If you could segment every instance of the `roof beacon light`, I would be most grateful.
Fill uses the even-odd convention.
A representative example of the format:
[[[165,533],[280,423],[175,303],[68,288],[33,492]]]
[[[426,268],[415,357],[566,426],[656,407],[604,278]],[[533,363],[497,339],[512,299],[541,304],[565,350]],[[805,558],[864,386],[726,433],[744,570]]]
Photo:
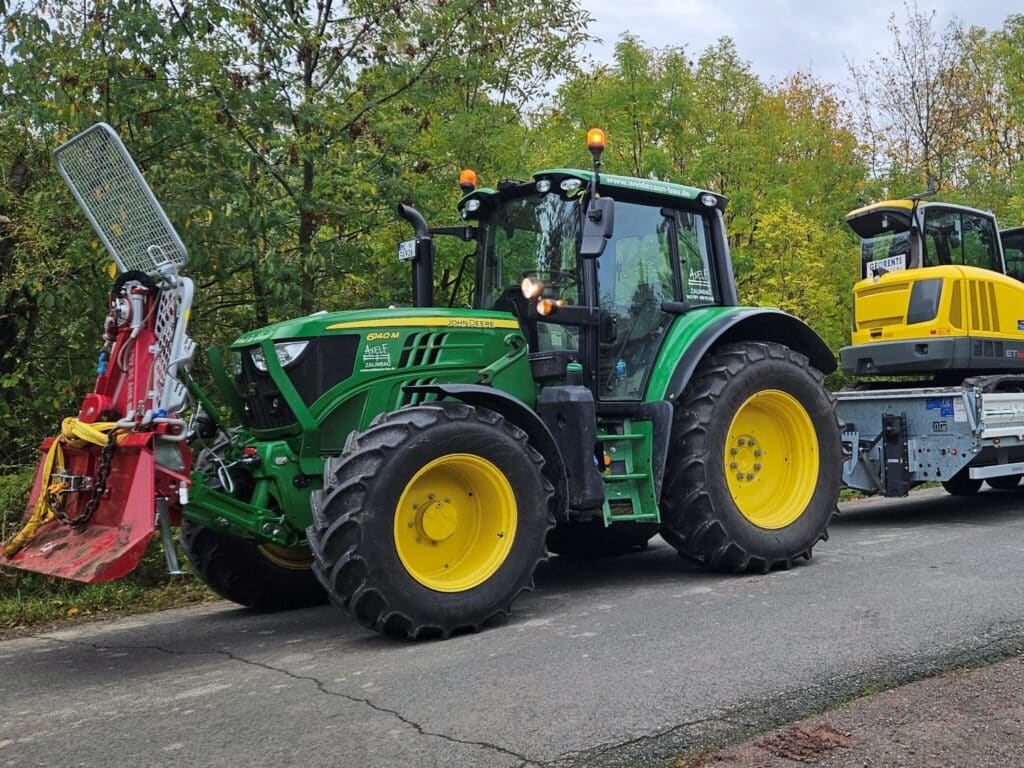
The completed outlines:
[[[478,182],[478,178],[476,172],[471,169],[465,169],[461,171],[459,179],[459,185],[464,194],[468,194],[472,192],[476,189]]]
[[[589,150],[593,153],[601,153],[605,149],[606,139],[604,131],[598,128],[590,128],[587,133],[587,145]]]

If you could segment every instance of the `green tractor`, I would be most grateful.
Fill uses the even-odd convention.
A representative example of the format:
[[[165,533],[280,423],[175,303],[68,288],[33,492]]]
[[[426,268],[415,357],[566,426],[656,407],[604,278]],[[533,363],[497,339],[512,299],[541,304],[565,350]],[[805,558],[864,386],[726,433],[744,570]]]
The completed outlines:
[[[807,325],[780,310],[739,307],[723,220],[725,197],[689,186],[599,173],[604,134],[591,131],[592,170],[541,170],[530,179],[477,190],[473,173],[463,173],[462,226],[431,229],[413,208],[398,207],[416,234],[397,251],[411,266],[415,306],[314,314],[245,333],[222,356],[209,353],[215,381],[234,418],[226,419],[178,367],[153,364],[187,382],[193,415],[187,431],[175,411],[146,421],[96,394],[122,391],[106,381],[90,396],[100,437],[83,434],[87,408],[47,444],[26,520],[38,523],[5,564],[85,580],[114,579],[135,563],[141,546],[97,544],[86,558],[82,536],[135,515],[164,532],[180,522],[182,545],[196,574],[223,597],[258,609],[282,609],[330,599],[373,630],[409,637],[445,636],[502,621],[550,552],[578,557],[638,549],[659,533],[682,555],[712,570],[736,572],[787,568],[826,536],[840,487],[841,445],[833,399],[822,380],[836,365],[829,348]],[[451,296],[472,296],[467,307],[436,306],[433,238],[451,235],[476,245]],[[138,317],[183,279],[165,263],[124,276],[131,262],[114,256],[122,270],[111,302],[138,301]],[[73,471],[42,466],[62,440],[68,463]],[[124,475],[151,472],[140,492]],[[130,321],[109,354],[116,360]],[[103,236],[103,217],[89,215]]]

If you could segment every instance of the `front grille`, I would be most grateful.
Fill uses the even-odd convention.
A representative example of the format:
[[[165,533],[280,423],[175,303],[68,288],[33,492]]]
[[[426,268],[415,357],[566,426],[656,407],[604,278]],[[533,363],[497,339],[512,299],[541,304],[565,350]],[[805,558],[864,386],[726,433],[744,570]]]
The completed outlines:
[[[357,350],[359,346],[360,335],[346,334],[310,339],[308,345],[297,360],[285,369],[294,386],[306,405],[310,406],[323,394],[352,375]]]
[[[252,428],[257,429],[280,429],[296,423],[296,418],[268,372],[258,370],[252,360],[251,352],[258,347],[254,346],[241,349],[241,370],[235,379],[243,402],[243,408]]]

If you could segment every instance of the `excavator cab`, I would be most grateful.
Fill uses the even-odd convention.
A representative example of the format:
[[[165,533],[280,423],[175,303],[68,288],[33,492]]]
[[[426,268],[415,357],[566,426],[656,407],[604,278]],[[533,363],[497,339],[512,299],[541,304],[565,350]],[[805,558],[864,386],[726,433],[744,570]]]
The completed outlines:
[[[1016,250],[1006,259],[1003,240],[992,213],[953,204],[922,200],[918,197],[871,204],[848,213],[847,222],[861,240],[861,279],[854,288],[852,344],[840,351],[841,366],[848,375],[958,375],[1024,371],[1024,286],[1024,251]],[[1024,247],[1024,235],[1015,235],[1013,242]]]

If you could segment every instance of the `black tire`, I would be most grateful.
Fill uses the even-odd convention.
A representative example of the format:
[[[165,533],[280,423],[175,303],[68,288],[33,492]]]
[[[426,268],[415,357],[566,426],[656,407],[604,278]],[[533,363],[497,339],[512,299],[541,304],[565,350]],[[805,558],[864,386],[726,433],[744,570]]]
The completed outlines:
[[[969,467],[964,467],[954,475],[948,479],[942,482],[942,486],[950,495],[967,497],[972,496],[978,493],[982,485],[983,480],[971,478],[969,474]]]
[[[219,533],[198,524],[183,519],[180,540],[192,569],[203,582],[219,595],[240,605],[260,611],[280,611],[317,605],[327,602],[327,595],[313,573],[309,563],[304,563],[300,551],[286,553],[295,559],[295,567],[285,567],[272,561],[255,542]],[[276,557],[281,562],[287,558]]]
[[[730,572],[759,571],[790,567],[796,558],[810,559],[814,544],[827,538],[827,526],[835,513],[841,480],[841,453],[840,430],[831,393],[824,386],[822,374],[810,365],[806,356],[776,343],[745,342],[723,346],[705,357],[676,407],[662,499],[664,537],[683,556],[713,570]],[[817,441],[818,474],[813,491],[795,519],[781,527],[759,527],[741,512],[730,491],[725,455],[729,431],[735,416],[753,394],[779,391],[797,401],[808,416]]]
[[[999,490],[1012,490],[1017,489],[1023,476],[1019,474],[1015,474],[989,478],[985,481],[991,488]]]
[[[606,527],[602,519],[596,518],[588,521],[564,521],[557,523],[548,535],[547,542],[548,550],[552,553],[572,559],[587,559],[613,556],[646,549],[648,541],[657,533],[659,528],[658,524],[621,522]]]
[[[217,594],[240,605],[262,611],[279,611],[321,604],[327,602],[327,595],[313,573],[307,552],[260,545],[252,541],[226,535],[185,519],[182,523],[179,540],[194,573]],[[224,454],[231,442],[230,435],[221,435],[210,447],[200,452],[195,463],[196,469],[207,473],[207,482],[213,487],[222,487],[214,470],[215,456]],[[252,481],[246,472],[236,477],[236,492]]]
[[[544,477],[544,463],[540,454],[529,445],[526,434],[495,412],[458,403],[447,402],[407,408],[378,416],[366,431],[350,435],[342,455],[326,462],[323,490],[312,496],[313,522],[307,532],[315,560],[313,568],[334,603],[347,608],[363,626],[391,635],[409,637],[447,637],[456,632],[475,631],[506,619],[518,594],[532,588],[536,567],[546,558],[545,537],[553,522],[554,488]],[[479,584],[458,591],[441,591],[421,583],[403,564],[396,541],[396,517],[400,498],[420,471],[430,463],[457,455],[467,455],[485,459],[505,477],[515,497],[516,532],[509,549],[495,571]]]

